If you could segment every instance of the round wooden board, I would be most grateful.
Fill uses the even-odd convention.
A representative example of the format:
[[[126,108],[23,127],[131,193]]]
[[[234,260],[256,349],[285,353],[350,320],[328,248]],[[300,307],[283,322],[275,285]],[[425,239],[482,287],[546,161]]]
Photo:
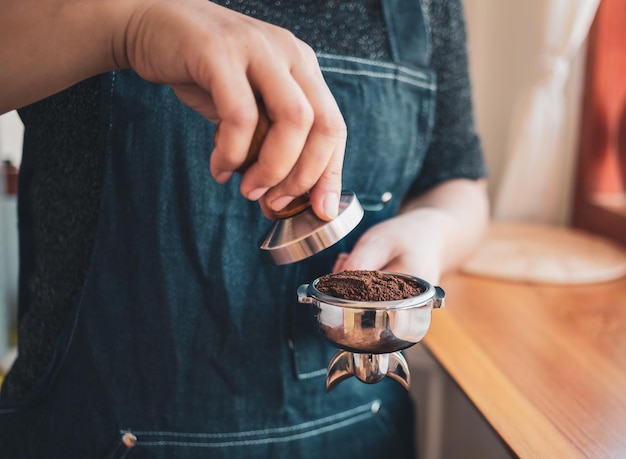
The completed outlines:
[[[601,237],[570,228],[529,223],[505,223],[493,222],[484,239],[477,249],[463,265],[460,270],[466,273],[516,281],[549,284],[579,284],[603,282],[618,279],[626,274],[626,249],[619,245]]]

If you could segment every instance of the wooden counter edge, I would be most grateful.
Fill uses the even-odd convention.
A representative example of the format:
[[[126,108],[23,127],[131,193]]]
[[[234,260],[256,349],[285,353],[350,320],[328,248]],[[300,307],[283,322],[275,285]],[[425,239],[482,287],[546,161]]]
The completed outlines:
[[[585,457],[542,413],[526,400],[516,387],[481,350],[454,320],[441,314],[434,320],[424,342],[428,349],[468,397],[511,450],[520,458],[535,458],[540,457],[553,458],[571,458]]]

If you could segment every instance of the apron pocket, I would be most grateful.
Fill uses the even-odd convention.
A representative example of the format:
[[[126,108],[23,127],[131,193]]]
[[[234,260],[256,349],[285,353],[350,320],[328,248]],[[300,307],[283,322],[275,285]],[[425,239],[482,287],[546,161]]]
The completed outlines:
[[[226,458],[311,457],[312,452],[318,451],[320,457],[358,457],[362,455],[401,458],[408,455],[398,440],[397,432],[380,400],[374,400],[370,402],[330,416],[287,426],[250,431],[215,433],[195,433],[168,431],[143,431],[125,430],[119,432],[118,441],[108,458],[112,459],[133,458],[169,458],[184,457],[189,459],[202,458]],[[390,445],[394,445],[395,450],[390,452]]]

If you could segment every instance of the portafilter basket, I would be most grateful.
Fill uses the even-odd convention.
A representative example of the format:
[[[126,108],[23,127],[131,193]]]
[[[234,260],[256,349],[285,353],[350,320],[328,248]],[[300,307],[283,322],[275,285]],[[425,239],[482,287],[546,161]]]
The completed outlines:
[[[421,293],[416,296],[400,300],[367,302],[350,300],[334,297],[323,293],[316,288],[319,278],[308,284],[301,285],[297,291],[299,302],[311,306],[318,329],[327,340],[340,349],[331,360],[327,368],[326,389],[330,391],[345,379],[354,376],[364,383],[371,384],[376,383],[388,376],[399,383],[408,390],[410,386],[410,374],[408,364],[400,351],[421,341],[430,327],[432,309],[445,306],[445,293],[443,289],[417,277],[396,273],[387,273],[417,282],[421,287]]]

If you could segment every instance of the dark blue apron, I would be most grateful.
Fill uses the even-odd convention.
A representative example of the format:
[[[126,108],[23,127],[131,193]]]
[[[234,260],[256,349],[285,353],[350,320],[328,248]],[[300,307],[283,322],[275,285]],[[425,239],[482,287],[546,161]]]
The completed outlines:
[[[131,71],[115,72],[102,76],[106,166],[98,230],[89,273],[78,304],[59,337],[49,370],[29,399],[16,404],[4,400],[0,408],[0,438],[6,458],[209,458],[413,457],[413,407],[408,393],[391,379],[369,386],[351,378],[329,393],[325,393],[325,368],[335,350],[314,331],[307,307],[297,302],[296,287],[330,271],[337,254],[349,248],[368,226],[396,214],[402,197],[420,171],[433,122],[435,79],[426,66],[430,55],[429,35],[418,0],[383,1],[393,58],[391,63],[343,56],[319,55],[320,65],[345,117],[349,133],[344,170],[344,187],[356,191],[366,210],[366,217],[354,233],[332,248],[295,265],[276,267],[263,260],[258,248],[258,240],[270,224],[256,205],[239,195],[239,177],[218,186],[210,176],[209,162],[214,126],[180,103],[168,86],[148,84]]]

